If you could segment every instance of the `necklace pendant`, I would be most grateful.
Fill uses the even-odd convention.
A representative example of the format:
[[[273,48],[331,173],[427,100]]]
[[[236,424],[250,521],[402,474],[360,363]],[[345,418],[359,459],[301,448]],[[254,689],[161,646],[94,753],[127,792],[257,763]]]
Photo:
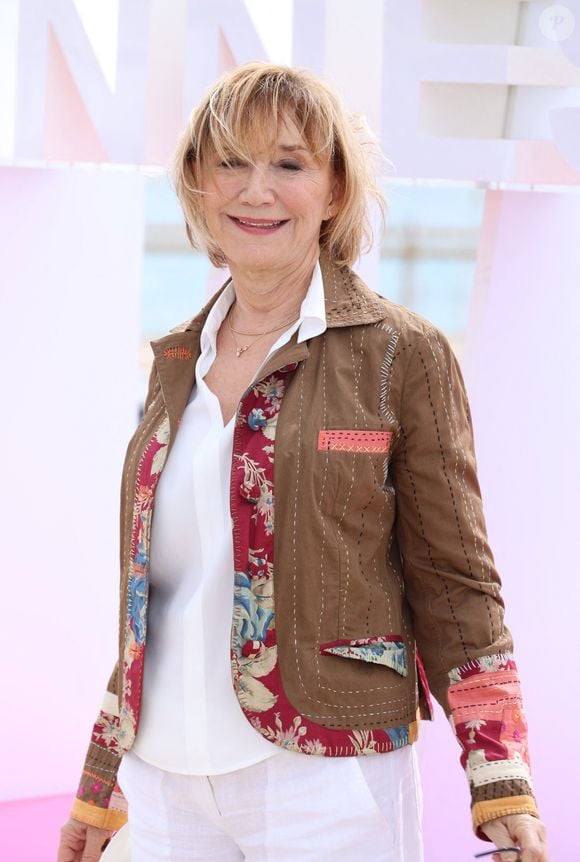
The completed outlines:
[[[240,347],[237,347],[236,352],[236,357],[240,359],[241,354],[247,350],[250,345],[244,345]]]

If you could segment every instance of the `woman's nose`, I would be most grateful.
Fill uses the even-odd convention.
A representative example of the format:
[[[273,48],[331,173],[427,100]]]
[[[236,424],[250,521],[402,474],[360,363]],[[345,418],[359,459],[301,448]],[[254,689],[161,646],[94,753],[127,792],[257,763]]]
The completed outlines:
[[[240,201],[255,206],[261,205],[274,202],[275,195],[271,184],[268,170],[258,166],[250,166],[246,174],[244,185],[240,193]]]

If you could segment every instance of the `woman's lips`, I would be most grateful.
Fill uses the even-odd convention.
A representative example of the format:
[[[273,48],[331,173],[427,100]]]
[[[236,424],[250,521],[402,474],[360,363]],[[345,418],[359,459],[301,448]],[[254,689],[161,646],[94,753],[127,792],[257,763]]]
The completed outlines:
[[[257,235],[266,235],[274,233],[282,227],[289,220],[282,220],[250,218],[229,216],[230,220],[238,227],[245,232]]]

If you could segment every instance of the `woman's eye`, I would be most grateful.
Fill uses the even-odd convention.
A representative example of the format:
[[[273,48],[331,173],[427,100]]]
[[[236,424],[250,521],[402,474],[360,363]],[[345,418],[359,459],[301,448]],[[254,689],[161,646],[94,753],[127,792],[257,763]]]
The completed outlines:
[[[244,167],[244,163],[242,161],[235,159],[227,159],[229,160],[224,160],[220,162],[218,166],[221,168],[232,169]]]
[[[299,162],[291,161],[282,161],[279,166],[285,170],[296,171],[301,171],[302,167]]]

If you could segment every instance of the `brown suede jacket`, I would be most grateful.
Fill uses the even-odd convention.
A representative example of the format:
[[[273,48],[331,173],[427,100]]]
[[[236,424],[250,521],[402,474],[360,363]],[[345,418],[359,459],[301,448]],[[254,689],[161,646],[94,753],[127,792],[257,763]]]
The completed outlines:
[[[330,756],[373,754],[415,741],[418,719],[431,717],[429,688],[453,722],[471,790],[473,826],[509,813],[537,813],[529,780],[526,729],[510,635],[504,624],[500,582],[487,541],[475,463],[470,415],[461,372],[444,336],[420,317],[370,291],[350,269],[321,260],[328,327],[324,334],[298,345],[295,337],[269,358],[239,406],[231,474],[252,406],[261,384],[285,380],[275,422],[275,451],[271,481],[275,503],[274,561],[267,601],[275,626],[276,653],[266,636],[246,642],[232,655],[233,681],[241,707],[258,732],[281,744],[247,699],[242,673],[250,660],[267,656],[273,694],[309,731],[297,750]],[[95,725],[73,816],[95,825],[116,829],[125,819],[125,803],[114,777],[123,753],[130,748],[137,731],[145,651],[149,540],[155,488],[193,384],[202,328],[215,296],[193,320],[152,344],[155,356],[143,419],[130,442],[124,467],[121,497],[121,594],[119,659]],[[239,533],[244,522],[232,495],[233,541],[237,549],[248,539]],[[235,558],[243,578],[247,566]]]

